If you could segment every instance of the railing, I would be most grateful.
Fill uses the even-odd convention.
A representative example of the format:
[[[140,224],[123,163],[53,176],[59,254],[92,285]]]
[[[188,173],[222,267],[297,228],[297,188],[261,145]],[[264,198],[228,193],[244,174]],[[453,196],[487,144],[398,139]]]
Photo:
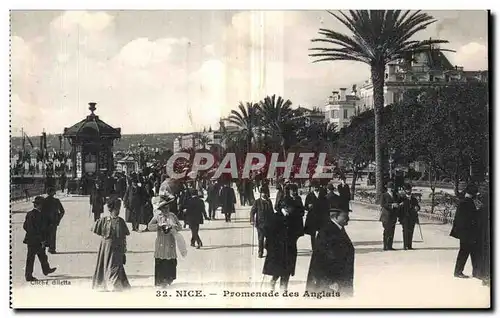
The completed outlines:
[[[45,185],[46,179],[43,177],[16,177],[12,178],[10,186],[10,200],[11,202],[44,194],[46,192]],[[53,185],[56,189],[60,189],[59,179],[53,178]]]

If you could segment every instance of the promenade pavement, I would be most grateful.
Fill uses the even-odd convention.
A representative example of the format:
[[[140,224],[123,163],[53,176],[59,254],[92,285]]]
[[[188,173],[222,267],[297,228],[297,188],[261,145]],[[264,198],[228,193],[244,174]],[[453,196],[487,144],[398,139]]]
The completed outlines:
[[[285,308],[302,307],[347,308],[386,307],[488,307],[490,303],[490,290],[475,279],[455,279],[452,274],[459,242],[449,236],[450,226],[422,219],[423,242],[417,227],[415,233],[414,251],[402,251],[401,226],[397,226],[394,246],[398,251],[382,251],[382,227],[378,221],[378,211],[363,205],[354,204],[350,222],[346,229],[352,240],[356,250],[355,267],[355,297],[347,300],[336,298],[303,298],[303,294],[311,255],[310,239],[307,235],[298,239],[298,252],[296,274],[290,281],[289,292],[296,293],[297,297],[231,297],[223,292],[268,291],[269,278],[261,274],[264,259],[257,259],[256,234],[249,223],[249,207],[238,206],[232,223],[225,223],[219,210],[217,220],[207,221],[201,226],[200,235],[204,245],[199,251],[189,246],[190,233],[188,229],[181,231],[188,245],[188,255],[184,258],[179,256],[177,278],[170,290],[164,293],[160,292],[153,286],[154,262],[153,256],[155,233],[142,233],[132,232],[127,242],[128,246],[126,270],[132,289],[123,293],[108,293],[96,292],[91,289],[91,281],[95,266],[100,238],[90,232],[93,220],[89,212],[88,197],[70,196],[59,196],[67,212],[58,230],[57,246],[58,254],[49,255],[50,264],[57,267],[57,271],[48,277],[44,277],[37,259],[35,266],[34,277],[45,280],[47,285],[33,285],[24,281],[26,246],[22,242],[24,234],[22,226],[26,213],[31,207],[31,203],[18,202],[11,205],[11,257],[12,301],[14,307],[112,308],[117,307],[143,308],[206,307],[278,307]],[[202,297],[179,297],[176,291],[202,290]],[[465,273],[470,274],[471,268],[468,262]]]

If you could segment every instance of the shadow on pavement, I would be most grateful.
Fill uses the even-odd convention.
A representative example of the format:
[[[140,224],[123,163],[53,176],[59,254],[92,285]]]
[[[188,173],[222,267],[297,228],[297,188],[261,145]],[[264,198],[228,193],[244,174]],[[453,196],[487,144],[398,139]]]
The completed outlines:
[[[381,241],[354,241],[353,244],[354,246],[367,245],[378,245],[382,246],[383,242]],[[402,241],[395,241],[392,243],[402,243]]]
[[[61,254],[59,255],[72,254],[97,254],[97,251],[64,251],[62,252],[57,252],[55,255]]]
[[[237,229],[248,228],[248,226],[234,226],[230,227],[222,227],[210,228],[206,228],[200,227],[200,232],[206,231],[219,230],[228,230]]]
[[[250,223],[249,219],[239,219],[238,221],[238,219],[234,221],[232,219],[231,223],[246,223],[250,224]]]
[[[298,257],[303,256],[310,256],[312,255],[312,251],[308,250],[304,250],[302,251],[298,251],[297,254]]]
[[[14,214],[26,214],[30,211],[26,210],[12,210],[11,213]]]
[[[168,288],[166,290],[187,289],[191,290],[199,288],[211,288],[209,287],[225,288],[229,289],[233,288],[246,288],[251,289],[248,291],[260,291],[262,286],[262,291],[268,291],[270,280],[270,276],[265,276],[262,282],[218,282],[196,283],[187,283],[181,282],[177,283],[175,282]],[[305,284],[305,281],[294,281],[292,276],[289,282],[289,286],[300,285]],[[150,285],[145,285],[131,286],[135,289],[144,288],[157,288],[152,284]],[[279,280],[276,285],[276,290],[279,291]],[[224,292],[220,290],[218,294],[222,294]]]
[[[380,222],[379,220],[373,219],[358,219],[350,218],[349,221],[352,222],[356,221],[359,222]]]
[[[235,248],[240,248],[253,247],[257,247],[257,245],[253,244],[241,244],[239,245],[219,245],[205,246],[200,249],[201,250],[209,250],[218,249]]]
[[[90,280],[94,277],[92,275],[88,276],[82,276],[62,275],[55,275],[45,279],[39,279],[39,281],[43,281],[64,280],[84,280],[86,279]],[[154,275],[128,275],[127,273],[127,278],[130,279],[140,279],[154,277]]]

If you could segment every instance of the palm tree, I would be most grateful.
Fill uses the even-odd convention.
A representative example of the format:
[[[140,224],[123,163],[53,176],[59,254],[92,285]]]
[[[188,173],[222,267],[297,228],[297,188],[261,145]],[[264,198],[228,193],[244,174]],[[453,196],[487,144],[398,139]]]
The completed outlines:
[[[293,124],[291,120],[293,116],[293,113],[291,107],[292,103],[289,99],[285,101],[281,96],[276,99],[276,95],[264,97],[266,98],[259,103],[258,109],[262,116],[263,122],[263,129],[270,135],[279,139],[282,152],[284,157],[286,156],[286,141],[290,132],[290,125]]]
[[[378,196],[382,193],[384,165],[381,132],[383,125],[382,110],[384,106],[384,78],[386,65],[394,61],[411,58],[414,53],[428,51],[433,44],[448,43],[448,41],[431,39],[422,41],[410,40],[411,37],[431,24],[436,22],[433,17],[425,13],[396,10],[350,10],[348,15],[341,12],[337,14],[327,11],[353,33],[349,36],[332,30],[324,29],[319,29],[320,38],[312,39],[312,42],[323,42],[335,45],[337,47],[330,47],[312,48],[311,50],[321,52],[309,54],[315,58],[314,62],[327,61],[358,61],[369,65],[371,69],[371,78],[373,86],[373,93],[375,116],[375,150],[376,172],[376,188]]]
[[[239,112],[235,110],[231,110],[231,112],[227,120],[239,128],[238,134],[245,139],[247,148],[247,152],[251,152],[251,147],[252,141],[255,136],[255,130],[257,127],[257,104],[247,102],[245,106],[241,101],[238,106]]]
[[[202,149],[206,149],[206,147],[211,141],[211,140],[206,134],[202,133],[197,133],[195,137],[197,139],[198,143],[198,144],[202,146]]]

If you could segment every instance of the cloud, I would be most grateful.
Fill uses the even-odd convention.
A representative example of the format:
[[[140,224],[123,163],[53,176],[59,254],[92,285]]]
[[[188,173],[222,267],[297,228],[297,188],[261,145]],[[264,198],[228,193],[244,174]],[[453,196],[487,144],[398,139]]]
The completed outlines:
[[[291,100],[295,106],[313,107],[322,105],[332,90],[361,82],[369,77],[369,68],[365,64],[350,62],[332,62],[312,63],[312,59],[308,56],[312,38],[316,37],[319,27],[339,30],[339,25],[323,12],[276,11],[256,12],[247,11],[234,14],[227,24],[213,29],[208,43],[194,41],[196,34],[187,38],[187,32],[167,32],[155,36],[149,33],[129,32],[137,26],[123,24],[119,15],[114,16],[104,12],[66,12],[55,18],[44,32],[31,39],[12,36],[12,126],[25,128],[30,134],[38,134],[44,128],[48,131],[57,133],[88,115],[88,102],[97,102],[97,114],[111,125],[121,127],[123,133],[168,132],[190,132],[208,126],[216,128],[220,117],[228,115],[231,109],[236,109],[239,102],[258,101],[267,95],[277,94]],[[487,48],[480,40],[461,46],[450,58],[454,64],[463,65],[469,70],[486,64]]]
[[[63,32],[72,32],[76,28],[81,28],[84,30],[94,32],[99,32],[107,28],[112,24],[114,19],[113,16],[103,12],[72,11],[68,11],[63,14],[52,21],[51,26],[56,30]]]
[[[482,44],[475,42],[471,42],[462,46],[453,54],[450,57],[454,64],[454,65],[463,66],[465,70],[488,70],[488,49],[487,45]]]

